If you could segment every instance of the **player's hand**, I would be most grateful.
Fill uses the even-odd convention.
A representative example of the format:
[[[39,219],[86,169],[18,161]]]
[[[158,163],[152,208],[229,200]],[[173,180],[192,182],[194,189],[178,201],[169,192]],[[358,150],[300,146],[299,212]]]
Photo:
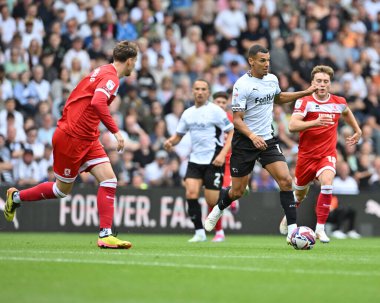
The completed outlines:
[[[305,93],[306,95],[310,95],[315,92],[316,92],[318,88],[317,87],[316,85],[311,85],[307,90],[306,88]]]
[[[357,133],[355,133],[351,136],[346,138],[346,143],[349,147],[350,146],[357,144],[361,137],[361,133],[355,132]]]
[[[254,134],[251,134],[249,138],[253,143],[255,147],[261,150],[265,150],[268,147],[264,139],[261,137]]]
[[[120,131],[119,131],[113,135],[115,136],[115,137],[117,141],[118,146],[117,147],[117,151],[119,152],[123,151],[124,147],[124,139]]]
[[[223,165],[225,162],[225,156],[220,154],[218,154],[218,157],[217,155],[212,163],[214,165],[218,167],[224,166]]]
[[[163,145],[164,149],[170,152],[172,151],[173,147],[172,143],[170,139],[169,139],[165,141]]]
[[[327,127],[333,125],[334,123],[333,119],[329,117],[323,116],[319,116],[315,121],[315,126],[318,127],[322,126],[323,127]]]

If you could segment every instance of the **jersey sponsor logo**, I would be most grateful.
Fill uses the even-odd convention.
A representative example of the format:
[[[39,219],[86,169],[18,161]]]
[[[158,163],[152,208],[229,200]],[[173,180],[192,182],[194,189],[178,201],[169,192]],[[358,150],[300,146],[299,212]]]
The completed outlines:
[[[267,94],[267,95],[261,98],[259,97],[255,98],[255,103],[260,105],[264,105],[273,103],[273,101],[275,96],[274,92],[271,96],[271,94]]]
[[[111,91],[113,91],[111,90],[115,87],[115,83],[111,80],[108,80],[108,82],[106,84],[107,89]]]
[[[335,119],[335,114],[329,114],[319,113],[319,117],[327,117],[333,119]]]
[[[190,129],[193,130],[199,130],[204,129],[208,126],[204,123],[193,123],[190,125]]]

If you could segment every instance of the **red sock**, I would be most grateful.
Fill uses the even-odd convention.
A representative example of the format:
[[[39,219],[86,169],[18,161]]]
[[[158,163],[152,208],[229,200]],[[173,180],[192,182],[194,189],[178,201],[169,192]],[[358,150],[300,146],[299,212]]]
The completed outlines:
[[[111,228],[112,226],[114,211],[114,205],[116,189],[117,188],[100,186],[98,190],[97,199],[97,203],[100,225],[100,229],[105,228]]]
[[[22,190],[19,193],[21,202],[22,201],[36,201],[48,199],[52,199],[57,198],[53,190],[53,186],[56,182],[45,182],[28,189]]]
[[[321,192],[318,197],[316,209],[317,221],[318,224],[325,224],[328,218],[330,210],[330,207],[332,199],[332,185],[325,185],[321,187]]]
[[[215,226],[215,231],[218,231],[223,230],[222,225],[222,216],[217,222]],[[212,211],[213,207],[209,207],[209,213]]]

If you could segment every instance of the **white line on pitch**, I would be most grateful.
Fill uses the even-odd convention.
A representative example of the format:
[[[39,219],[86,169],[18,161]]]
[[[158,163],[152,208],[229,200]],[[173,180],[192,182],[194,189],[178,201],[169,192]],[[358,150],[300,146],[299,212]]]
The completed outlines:
[[[66,263],[95,264],[118,265],[128,265],[154,267],[169,267],[195,269],[203,269],[236,271],[253,272],[259,272],[290,273],[313,275],[311,274],[320,275],[324,275],[367,276],[371,277],[376,276],[380,276],[379,272],[352,271],[318,270],[286,269],[281,269],[250,267],[245,266],[243,267],[218,265],[208,265],[185,263],[156,262],[126,261],[104,260],[73,259],[63,258],[44,258],[22,257],[8,257],[0,256],[0,260],[7,261],[22,261],[48,263]]]
[[[319,255],[305,255],[309,252],[301,252],[297,255],[274,255],[270,256],[266,255],[226,255],[206,254],[202,253],[196,254],[183,253],[179,254],[162,252],[150,253],[142,252],[128,251],[129,256],[163,257],[184,258],[182,257],[197,258],[206,258],[237,259],[261,259],[292,260],[296,259],[321,261],[325,260],[334,261],[341,261],[352,264],[356,264],[360,263],[367,264],[369,261],[371,265],[375,265],[379,263],[371,258],[361,256],[359,257],[348,260],[345,256],[328,256],[324,258]],[[67,254],[84,255],[96,255],[103,256],[106,252],[110,255],[126,255],[126,251],[121,251],[107,250],[107,252],[103,250],[93,251],[89,251],[49,250],[27,250],[28,254],[56,254],[63,255]],[[0,249],[0,254],[25,254],[25,250]]]

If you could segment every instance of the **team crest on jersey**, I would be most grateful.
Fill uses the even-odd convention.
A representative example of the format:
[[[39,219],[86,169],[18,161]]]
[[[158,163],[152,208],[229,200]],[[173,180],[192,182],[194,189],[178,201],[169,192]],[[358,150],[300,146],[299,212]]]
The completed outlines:
[[[115,84],[112,80],[108,80],[108,82],[106,84],[107,89],[111,91],[115,86]]]
[[[300,108],[302,104],[302,100],[297,100],[294,107],[297,109],[299,109]]]
[[[64,176],[70,176],[71,172],[71,169],[65,168],[64,171]]]

